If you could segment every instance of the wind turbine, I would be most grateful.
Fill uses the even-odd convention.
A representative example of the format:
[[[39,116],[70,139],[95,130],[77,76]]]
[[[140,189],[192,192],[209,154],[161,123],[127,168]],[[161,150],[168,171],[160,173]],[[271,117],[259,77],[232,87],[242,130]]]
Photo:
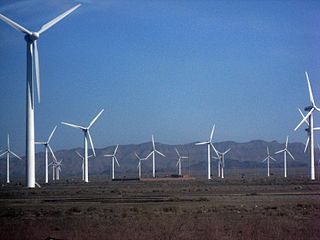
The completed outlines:
[[[182,175],[181,170],[181,165],[182,159],[186,159],[189,157],[185,156],[181,156],[177,149],[176,147],[175,150],[178,156],[178,160],[176,166],[178,166],[178,173],[180,177]]]
[[[84,157],[77,151],[76,150],[77,155],[82,159],[82,166],[81,164],[82,172],[82,179],[84,182],[85,177],[84,179]],[[94,155],[90,155],[89,154],[88,159],[92,157]]]
[[[305,153],[307,149],[310,141],[310,125],[308,121],[307,120],[306,118],[304,122],[307,124],[308,128],[304,129],[307,131],[307,139],[305,145],[304,151]],[[299,107],[298,109],[301,115],[304,120],[305,116],[300,109]]]
[[[267,146],[267,157],[263,160],[261,161],[263,162],[267,161],[267,170],[268,168],[267,174],[269,178],[270,175],[270,159],[274,161],[276,161],[274,158],[270,156],[269,148]]]
[[[288,137],[287,135],[285,146],[285,148],[274,153],[277,154],[282,153],[283,151],[284,155],[284,177],[287,178],[287,155],[288,153],[290,157],[294,160],[295,160],[295,159],[291,153],[288,149]]]
[[[57,161],[55,164],[56,176],[56,180],[59,180],[60,172],[61,172],[62,160],[59,161],[61,162]]]
[[[35,142],[35,144],[42,145],[44,145],[45,151],[45,183],[48,183],[48,151],[50,151],[54,159],[56,160],[56,158],[52,149],[49,144],[51,139],[53,135],[56,130],[57,126],[55,126],[53,130],[49,136],[48,140],[45,142]]]
[[[90,123],[87,127],[85,127],[69,123],[65,122],[61,122],[62,124],[75,128],[82,130],[84,134],[84,160],[85,178],[85,182],[89,182],[88,177],[88,139],[92,148],[93,156],[96,156],[93,143],[92,138],[90,134],[90,129],[95,122],[103,112],[104,110],[103,108],[97,115]]]
[[[0,19],[2,20],[17,30],[25,34],[24,38],[27,44],[27,67],[26,78],[27,82],[26,95],[26,180],[28,188],[35,188],[35,156],[34,117],[34,80],[34,71],[37,84],[37,89],[38,101],[40,104],[40,77],[39,60],[37,42],[41,34],[50,28],[82,5],[79,4],[65,12],[44,25],[36,32],[32,32],[15,22],[1,14],[0,15]]]
[[[156,149],[155,144],[154,138],[152,134],[152,145],[153,149],[150,153],[146,158],[147,160],[152,154],[153,164],[153,178],[155,178],[156,177],[155,172],[155,155],[156,153],[164,157],[166,157],[165,155]]]
[[[210,146],[212,147],[218,157],[219,155],[217,151],[212,142],[213,136],[215,130],[215,126],[214,124],[211,132],[210,137],[208,141],[196,143],[195,145],[207,145],[208,157],[208,178],[210,181],[211,177],[211,165],[210,160],[211,162],[211,157]]]
[[[55,181],[56,171],[55,166],[56,168],[57,160],[55,159],[53,159],[51,163],[50,162],[48,166],[52,166],[52,180]]]
[[[137,166],[138,170],[139,180],[141,177],[141,162],[147,159],[145,158],[140,158],[136,152],[135,155],[139,161]]]
[[[10,155],[11,155],[21,160],[22,160],[21,157],[20,157],[12,151],[11,151],[10,147],[10,143],[9,134],[7,136],[7,148],[4,152],[0,154],[0,157],[4,156],[5,155],[6,155],[7,161],[7,183],[10,183],[10,175],[9,171],[10,165]]]
[[[315,110],[319,112],[320,110],[316,105],[314,99],[312,90],[309,78],[307,72],[305,72],[306,77],[308,86],[309,93],[309,97],[311,104],[311,106],[305,108],[305,111],[309,111],[308,112],[306,115],[296,127],[294,130],[295,132],[302,124],[302,123],[309,119],[309,123],[310,135],[310,174],[311,180],[315,180],[315,170],[314,151],[314,122],[313,113]]]
[[[116,160],[117,165],[120,167],[120,165],[117,159],[116,155],[117,149],[118,151],[119,144],[117,144],[115,149],[113,153],[114,154],[108,154],[103,156],[110,157],[112,157],[112,181],[115,177],[114,178],[115,174],[114,175],[115,171],[114,171],[115,169],[115,164],[114,164]]]
[[[230,148],[224,152],[217,152],[220,154],[221,158],[221,164],[220,162],[221,170],[221,178],[224,178],[224,173],[225,159],[225,155],[232,149]]]

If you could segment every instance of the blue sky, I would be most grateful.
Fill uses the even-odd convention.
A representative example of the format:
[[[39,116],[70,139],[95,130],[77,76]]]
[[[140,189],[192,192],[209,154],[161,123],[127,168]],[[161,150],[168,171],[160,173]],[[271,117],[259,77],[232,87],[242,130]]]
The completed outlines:
[[[112,1],[92,0],[82,1],[83,5],[75,12],[43,34],[39,41],[41,88],[41,104],[36,104],[36,140],[46,139],[54,126],[59,125],[52,143],[54,149],[66,149],[82,146],[83,137],[80,131],[61,125],[61,120],[85,126],[103,107],[105,111],[92,130],[93,141],[98,148],[116,144],[140,143],[150,141],[152,133],[157,141],[170,144],[188,143],[208,138],[212,125],[216,124],[216,141],[229,140],[243,142],[258,139],[284,141],[287,134],[291,141],[305,141],[305,133],[302,129],[296,133],[292,131],[300,119],[297,108],[309,105],[308,92],[304,72],[309,72],[316,100],[320,104],[320,69],[319,46],[320,1],[314,1],[162,1]],[[0,145],[2,149],[5,144],[7,132],[11,134],[12,144],[19,154],[24,154],[25,144],[25,119],[26,45],[22,34],[0,21],[0,78],[1,86]],[[77,3],[65,0],[51,1],[20,1],[16,3],[6,0],[0,2],[0,13],[12,19],[31,30],[38,30],[41,26]]]

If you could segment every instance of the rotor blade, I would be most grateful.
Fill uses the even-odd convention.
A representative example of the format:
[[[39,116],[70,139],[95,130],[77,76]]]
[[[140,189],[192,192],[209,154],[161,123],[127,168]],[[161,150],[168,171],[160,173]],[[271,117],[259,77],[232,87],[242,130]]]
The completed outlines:
[[[35,71],[35,75],[37,87],[37,91],[38,103],[40,103],[40,76],[39,61],[39,57],[38,50],[37,41],[36,39],[33,43],[34,55],[34,61]]]
[[[309,94],[310,100],[313,106],[315,106],[314,97],[313,96],[312,89],[308,75],[308,74],[306,71],[305,73],[308,85]]]
[[[93,156],[96,156],[94,147],[93,143],[89,130],[87,132],[87,136],[88,136],[91,147],[92,148]]]
[[[56,130],[57,126],[55,126],[49,137],[47,141],[49,143],[53,135]]]
[[[180,157],[180,155],[176,147],[175,150],[178,156]]]
[[[144,159],[147,160],[153,153],[153,151],[151,151],[147,157]]]
[[[211,143],[207,141],[205,142],[201,142],[194,144],[197,145],[203,145]]]
[[[309,136],[308,136],[305,146],[304,152],[306,152],[307,149],[309,144],[310,139]]]
[[[92,155],[88,155],[88,159],[94,156]]]
[[[286,139],[286,144],[285,145],[287,149],[288,146],[288,137],[289,139],[288,135]]]
[[[77,150],[76,153],[80,158],[84,158]]]
[[[303,119],[304,118],[306,117],[305,116],[299,108],[298,109]],[[309,127],[309,123],[306,119],[305,122]]]
[[[12,27],[16,29],[17,30],[30,35],[32,34],[32,32],[23,27],[17,23],[1,14],[0,15],[0,19],[7,23],[8,24]]]
[[[213,141],[212,140],[215,129],[215,124],[214,124],[210,135],[210,139],[209,142]]]
[[[303,122],[307,121],[308,117],[311,115],[314,110],[314,108],[312,108],[308,113],[301,121],[296,127],[294,130],[295,131],[301,126]]]
[[[103,108],[97,115],[90,123],[88,127],[88,129],[91,127],[100,116],[103,112],[104,110]]]
[[[155,152],[164,157],[166,157],[164,154],[157,150],[155,150]]]
[[[0,157],[1,157],[8,153],[8,150],[6,151],[1,154],[0,153]]]
[[[315,127],[317,128],[314,128],[312,129],[317,131],[320,130],[320,127]]]
[[[180,157],[176,164],[177,167],[178,165],[181,160]]]
[[[224,152],[223,155],[227,154],[231,149],[230,147],[229,149]]]
[[[103,156],[109,157],[113,157],[115,155],[111,154],[107,154]]]
[[[9,151],[10,149],[10,138],[8,133],[7,138],[7,147]]]
[[[182,159],[186,159],[190,157],[185,156],[181,156]]]
[[[53,157],[54,161],[58,162],[57,161],[57,159],[51,147],[49,146],[51,145],[47,145],[47,146]]]
[[[118,143],[114,151],[114,154],[115,156],[118,149],[119,145]]]
[[[120,167],[120,165],[115,155],[114,158],[118,166]]]
[[[274,161],[276,161],[276,159],[272,158],[274,157],[269,156],[271,160],[272,159]]]
[[[9,149],[9,153],[16,157],[17,158],[21,160],[22,160],[22,158],[10,150]]]
[[[210,143],[211,146],[214,151],[219,158],[219,153],[212,143]]]
[[[135,155],[140,161],[141,159],[135,151]]]
[[[152,140],[153,150],[155,150],[155,144],[153,134],[152,136]]]
[[[268,145],[267,147],[267,154],[270,155]]]
[[[46,142],[35,142],[36,145],[42,145],[48,143]]]
[[[295,159],[289,150],[286,150],[286,151],[290,156],[294,161]]]
[[[82,129],[86,129],[84,127],[77,125],[65,122],[62,122],[60,123],[71,127]]]
[[[285,151],[285,149],[281,150],[280,150],[274,153],[275,154],[277,154],[281,153]]]
[[[81,6],[81,4],[80,4],[76,5],[76,6],[72,8],[60,15],[49,22],[42,26],[38,32],[40,34],[42,33],[57,23],[68,15]]]
[[[267,157],[263,160],[261,161],[264,162],[269,159],[267,158],[269,157]]]

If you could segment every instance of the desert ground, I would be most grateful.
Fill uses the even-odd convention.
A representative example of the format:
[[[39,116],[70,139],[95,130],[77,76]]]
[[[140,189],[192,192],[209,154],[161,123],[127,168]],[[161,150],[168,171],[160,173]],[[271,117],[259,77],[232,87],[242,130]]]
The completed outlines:
[[[85,184],[78,180],[63,180],[43,186],[39,189],[27,189],[19,184],[3,184],[0,190],[0,239],[155,239],[294,239],[320,239],[320,181],[311,181],[306,177],[291,177],[285,179],[278,176],[264,177],[253,177],[232,177],[221,179],[214,177],[211,181],[201,178],[186,181],[120,181],[112,182],[96,177],[91,178],[91,183]]]

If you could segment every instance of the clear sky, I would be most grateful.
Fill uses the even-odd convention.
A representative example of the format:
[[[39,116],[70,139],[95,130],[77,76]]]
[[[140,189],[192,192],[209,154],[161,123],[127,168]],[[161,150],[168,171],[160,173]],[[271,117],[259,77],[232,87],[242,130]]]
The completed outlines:
[[[301,118],[296,108],[309,104],[307,85],[304,72],[308,70],[316,100],[320,104],[320,30],[320,1],[264,1],[244,0],[228,1],[178,1],[86,0],[80,8],[43,34],[38,41],[40,60],[41,92],[41,104],[35,104],[36,140],[45,140],[54,126],[59,125],[51,146],[56,150],[83,146],[83,137],[81,131],[61,125],[61,120],[85,126],[104,107],[105,112],[92,128],[92,137],[97,148],[111,145],[147,142],[154,133],[156,141],[171,144],[187,143],[207,139],[213,124],[216,124],[216,141],[229,140],[243,142],[256,139],[284,141],[286,135],[290,135],[290,140],[305,142],[306,134],[302,129],[297,132],[292,131]],[[6,133],[11,133],[13,149],[24,155],[25,138],[26,44],[21,33],[0,21],[0,102],[1,106],[0,123],[0,149],[5,145]],[[31,30],[38,30],[43,24],[80,2],[64,0],[53,1],[43,0],[21,1],[14,3],[10,0],[2,0],[0,4],[0,13],[10,18]],[[315,125],[319,125],[318,116]]]

